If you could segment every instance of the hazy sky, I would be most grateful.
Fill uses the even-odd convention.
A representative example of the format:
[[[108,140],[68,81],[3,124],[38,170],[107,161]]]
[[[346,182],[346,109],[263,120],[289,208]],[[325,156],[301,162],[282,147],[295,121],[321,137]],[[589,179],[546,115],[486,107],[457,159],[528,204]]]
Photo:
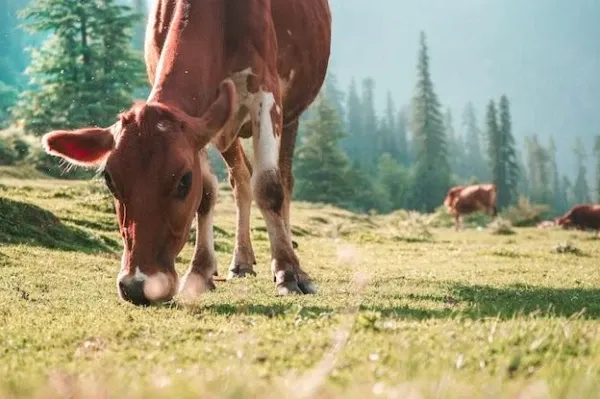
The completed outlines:
[[[332,69],[346,88],[352,76],[361,79],[369,75],[376,80],[376,97],[381,108],[387,90],[391,91],[397,102],[408,103],[412,94],[415,81],[419,30],[426,32],[430,49],[432,78],[440,101],[454,112],[455,122],[459,123],[462,110],[468,100],[474,103],[482,120],[485,105],[491,97],[497,98],[505,92],[512,102],[514,133],[519,138],[536,132],[544,141],[552,134],[563,154],[562,171],[573,174],[572,141],[579,134],[590,149],[594,135],[600,134],[600,124],[597,111],[600,107],[600,0],[594,0],[344,0],[331,0],[333,20]]]

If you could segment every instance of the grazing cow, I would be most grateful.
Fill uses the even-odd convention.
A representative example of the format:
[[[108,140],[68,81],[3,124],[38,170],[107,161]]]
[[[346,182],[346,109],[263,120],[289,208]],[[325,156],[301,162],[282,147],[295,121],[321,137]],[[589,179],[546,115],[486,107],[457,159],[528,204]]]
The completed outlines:
[[[205,148],[211,141],[221,153],[227,165],[237,208],[235,242],[228,278],[254,275],[255,258],[250,238],[250,210],[253,197],[266,222],[270,242],[272,275],[278,294],[308,294],[317,291],[311,279],[301,266],[293,247],[290,225],[290,201],[293,189],[292,160],[300,116],[316,97],[324,81],[330,56],[331,18],[328,0],[157,0],[150,14],[146,32],[145,59],[151,92],[146,101],[133,106],[110,127],[51,132],[42,137],[46,151],[77,165],[100,167],[115,200],[117,218],[124,246],[117,286],[120,297],[135,304],[160,303],[171,299],[177,292],[195,297],[206,289],[214,289],[213,277],[217,272],[213,240],[213,210],[217,193],[217,181],[209,167]],[[195,216],[197,231],[193,260],[180,285],[174,265],[176,257],[184,245]],[[241,145],[241,137],[253,140],[254,164],[250,164]]]
[[[444,204],[449,211],[449,213],[455,217],[455,229],[458,230],[462,220],[461,216],[469,214],[478,211],[485,211],[494,217],[497,215],[496,202],[496,186],[493,184],[466,185],[452,187],[448,192],[444,200]]]
[[[579,204],[574,206],[563,216],[555,219],[557,225],[561,226],[566,229],[574,227],[579,230],[584,230],[588,229],[595,230],[598,236],[600,236],[600,205],[586,204]]]

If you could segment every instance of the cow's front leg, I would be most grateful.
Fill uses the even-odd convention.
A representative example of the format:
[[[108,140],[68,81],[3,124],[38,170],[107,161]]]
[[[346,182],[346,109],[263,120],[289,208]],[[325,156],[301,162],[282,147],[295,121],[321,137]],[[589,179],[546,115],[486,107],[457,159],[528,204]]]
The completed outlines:
[[[280,96],[277,89],[270,91],[261,88],[254,96],[251,113],[253,132],[253,144],[255,163],[251,181],[255,200],[266,222],[270,242],[272,262],[271,267],[278,293],[282,295],[293,293],[305,294],[317,292],[309,276],[301,268],[297,257],[293,249],[289,230],[285,222],[283,209],[285,197],[284,187],[278,161],[279,155],[279,144],[282,127],[282,113]]]
[[[227,278],[244,277],[248,275],[256,275],[252,267],[256,263],[251,241],[250,232],[250,218],[251,212],[252,194],[250,182],[251,174],[251,167],[245,155],[240,139],[236,139],[229,149],[221,154],[228,165],[229,173],[229,179],[236,205],[236,220],[235,243],[232,259],[228,272]]]
[[[181,281],[179,295],[187,300],[192,300],[197,298],[201,294],[206,291],[216,289],[213,280],[213,276],[217,274],[217,263],[214,249],[213,218],[214,208],[218,192],[218,184],[216,176],[210,171],[210,167],[205,154],[201,154],[203,189],[202,199],[197,213],[196,226],[196,240],[194,253],[192,262],[188,270]]]

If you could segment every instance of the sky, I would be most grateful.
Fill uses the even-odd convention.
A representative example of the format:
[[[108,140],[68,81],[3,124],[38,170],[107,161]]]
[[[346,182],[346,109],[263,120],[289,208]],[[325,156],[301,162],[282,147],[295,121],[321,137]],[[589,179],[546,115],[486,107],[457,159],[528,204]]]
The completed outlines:
[[[378,108],[382,110],[386,92],[390,91],[398,104],[408,104],[415,84],[419,33],[422,29],[426,33],[430,52],[431,72],[436,91],[442,104],[451,109],[458,125],[465,104],[470,100],[476,107],[481,122],[488,101],[505,93],[511,100],[514,132],[522,149],[523,137],[535,133],[545,142],[553,135],[558,147],[560,170],[571,175],[576,172],[572,152],[574,137],[578,134],[591,151],[594,135],[600,134],[600,125],[596,110],[600,107],[600,0],[538,0],[534,1],[504,0],[331,0],[333,29],[331,68],[345,88],[353,78],[371,77],[375,79]]]

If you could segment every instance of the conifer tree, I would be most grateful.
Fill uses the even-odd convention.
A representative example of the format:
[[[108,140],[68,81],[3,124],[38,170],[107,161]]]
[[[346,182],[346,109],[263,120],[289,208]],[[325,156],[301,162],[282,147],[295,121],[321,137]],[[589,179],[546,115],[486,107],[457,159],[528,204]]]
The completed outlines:
[[[595,170],[596,176],[596,202],[600,204],[600,134],[595,137],[594,147],[594,151],[596,158],[596,172]]]
[[[390,210],[405,208],[409,206],[410,175],[408,170],[400,165],[389,153],[383,153],[379,159],[377,173],[379,186],[385,191],[386,199],[390,206]]]
[[[465,142],[465,157],[467,165],[479,182],[484,182],[489,179],[488,165],[483,154],[481,138],[482,134],[478,124],[473,104],[469,102],[464,109],[462,117],[462,127],[464,132]]]
[[[351,193],[346,182],[346,174],[349,166],[349,162],[346,156],[339,147],[339,142],[343,135],[341,122],[325,95],[321,94],[318,100],[316,108],[316,118],[306,124],[306,134],[297,151],[294,164],[296,182],[295,187],[295,197],[300,200],[340,205],[346,205]]]
[[[550,174],[552,198],[552,207],[555,214],[561,214],[565,212],[567,208],[567,204],[564,196],[562,192],[561,182],[557,164],[556,155],[556,146],[553,138],[551,136],[549,143],[548,152],[550,159]]]
[[[393,99],[389,91],[386,98],[386,106],[384,114],[379,124],[378,144],[376,154],[389,153],[397,162],[400,158],[400,149],[398,143],[398,133],[396,125],[396,117]]]
[[[398,159],[399,163],[405,167],[408,167],[412,161],[410,144],[408,138],[408,131],[407,111],[405,108],[401,108],[396,115],[396,121],[395,125],[399,157]]]
[[[531,185],[531,198],[533,202],[550,205],[552,205],[551,174],[551,158],[548,152],[540,143],[536,135],[526,138],[526,143],[528,150],[528,154],[530,158],[529,163],[531,169],[530,173]]]
[[[448,152],[442,116],[438,99],[435,93],[429,70],[429,57],[425,34],[421,31],[420,38],[420,46],[417,69],[418,75],[416,87],[412,103],[412,127],[415,162],[414,169],[413,204],[415,208],[422,211],[431,212],[440,204],[450,185],[450,169],[448,161]]]
[[[590,191],[587,179],[587,170],[585,163],[587,156],[584,145],[578,136],[576,138],[574,150],[577,162],[577,174],[575,182],[573,186],[573,191],[574,201],[579,204],[584,203],[588,203],[591,201],[590,196]]]
[[[361,130],[361,140],[360,145],[359,160],[361,167],[367,170],[372,170],[375,168],[378,156],[377,151],[379,138],[378,135],[379,130],[377,123],[377,119],[374,102],[374,93],[375,83],[372,78],[367,78],[363,80],[363,86],[361,98],[362,123]]]
[[[342,147],[352,161],[358,161],[362,143],[362,124],[363,126],[361,107],[361,101],[357,91],[355,80],[352,79],[348,90],[348,94],[346,110],[346,131],[347,135],[342,139]]]
[[[486,116],[488,139],[488,155],[492,180],[496,185],[498,194],[497,200],[498,208],[503,209],[517,200],[517,187],[519,183],[519,167],[512,130],[508,100],[505,96],[501,96],[498,112],[492,99],[488,104]]]
[[[498,200],[501,208],[507,206],[516,202],[518,198],[517,188],[519,180],[520,173],[515,146],[515,141],[512,132],[512,122],[510,112],[510,106],[509,101],[506,95],[502,95],[499,102],[499,131],[501,136],[502,150],[502,161],[504,169],[505,183],[503,192],[498,192]]]
[[[39,50],[33,51],[31,64],[28,71],[31,87],[20,96],[19,105],[15,108],[17,117],[24,120],[24,126],[27,131],[42,135],[49,130],[75,128],[90,125],[106,126],[114,122],[117,114],[131,105],[133,90],[145,83],[145,70],[142,60],[131,48],[131,27],[137,20],[129,7],[116,5],[114,0],[33,0],[24,11],[25,18],[30,29],[36,32],[48,32],[53,33]]]
[[[469,180],[472,176],[469,174],[470,168],[465,157],[465,145],[460,135],[457,134],[454,128],[453,116],[449,108],[447,109],[444,115],[444,125],[446,137],[448,144],[449,161],[451,170],[458,179],[460,181],[465,182]]]

